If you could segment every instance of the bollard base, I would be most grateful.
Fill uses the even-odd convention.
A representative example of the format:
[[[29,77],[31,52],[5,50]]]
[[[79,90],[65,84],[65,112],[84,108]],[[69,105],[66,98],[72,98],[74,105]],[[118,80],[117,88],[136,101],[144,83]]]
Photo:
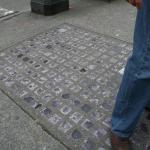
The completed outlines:
[[[69,0],[61,0],[54,3],[49,4],[45,3],[47,4],[43,3],[45,2],[41,3],[36,2],[33,0],[31,0],[31,11],[35,13],[42,14],[46,16],[51,15],[53,15],[63,11],[69,10]]]

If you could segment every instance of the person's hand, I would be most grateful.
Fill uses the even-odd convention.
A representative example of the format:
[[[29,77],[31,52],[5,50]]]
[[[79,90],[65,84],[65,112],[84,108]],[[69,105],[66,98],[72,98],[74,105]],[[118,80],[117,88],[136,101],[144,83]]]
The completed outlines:
[[[141,9],[142,1],[142,0],[127,0],[128,2],[139,9],[140,7]]]

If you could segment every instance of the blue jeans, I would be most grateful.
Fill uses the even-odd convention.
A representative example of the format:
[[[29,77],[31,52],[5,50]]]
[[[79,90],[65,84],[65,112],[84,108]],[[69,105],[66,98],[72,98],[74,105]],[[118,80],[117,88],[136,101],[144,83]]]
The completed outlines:
[[[121,137],[126,138],[130,137],[132,134],[136,126],[145,107],[150,107],[150,0],[143,0],[142,9],[138,10],[136,22],[134,38],[133,51],[132,55],[128,60],[125,71],[119,91],[116,99],[116,103],[112,116],[112,132]]]

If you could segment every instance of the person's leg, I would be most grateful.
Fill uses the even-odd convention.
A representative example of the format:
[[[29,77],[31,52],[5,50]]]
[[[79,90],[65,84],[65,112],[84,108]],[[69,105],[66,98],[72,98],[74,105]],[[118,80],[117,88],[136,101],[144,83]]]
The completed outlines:
[[[150,112],[150,99],[149,101],[145,108],[146,111]]]
[[[150,109],[150,99],[146,107]]]
[[[140,9],[138,13],[135,31],[134,44],[133,54],[131,58],[129,59],[127,64],[122,82],[116,99],[116,103],[113,114],[112,115],[112,133],[113,133],[119,137],[125,138],[129,138],[132,134],[140,117],[141,114],[146,106],[148,105],[150,97],[150,44],[150,40],[149,36],[150,28],[150,1],[148,0],[143,0],[143,5],[141,9]]]
[[[120,90],[118,94],[116,103],[112,117],[112,132],[119,136],[120,137],[126,138],[130,137],[133,132],[141,114],[148,103],[150,95],[150,79],[139,79],[135,77],[137,75],[131,72],[130,72],[129,68],[126,68],[126,71],[121,85]]]

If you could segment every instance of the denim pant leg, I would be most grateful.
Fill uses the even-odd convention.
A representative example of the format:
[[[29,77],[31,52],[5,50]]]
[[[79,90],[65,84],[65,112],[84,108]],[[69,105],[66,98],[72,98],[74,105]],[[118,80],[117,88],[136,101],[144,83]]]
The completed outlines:
[[[129,69],[128,67],[130,66],[127,66],[126,69],[121,86],[118,94],[116,103],[114,111],[112,117],[112,132],[113,132],[119,136],[122,137],[127,138],[131,136],[136,126],[141,114],[146,106],[148,105],[150,96],[150,79],[140,79],[135,76],[137,75],[133,73],[128,70]]]
[[[116,100],[116,104],[112,116],[112,131],[116,134],[121,137],[130,137],[132,134],[140,117],[140,116],[143,111],[145,106],[149,105],[150,97],[150,43],[149,37],[150,27],[150,1],[148,0],[143,0],[143,6],[138,12],[135,30],[134,44],[133,53],[131,57],[129,58],[122,81]]]

